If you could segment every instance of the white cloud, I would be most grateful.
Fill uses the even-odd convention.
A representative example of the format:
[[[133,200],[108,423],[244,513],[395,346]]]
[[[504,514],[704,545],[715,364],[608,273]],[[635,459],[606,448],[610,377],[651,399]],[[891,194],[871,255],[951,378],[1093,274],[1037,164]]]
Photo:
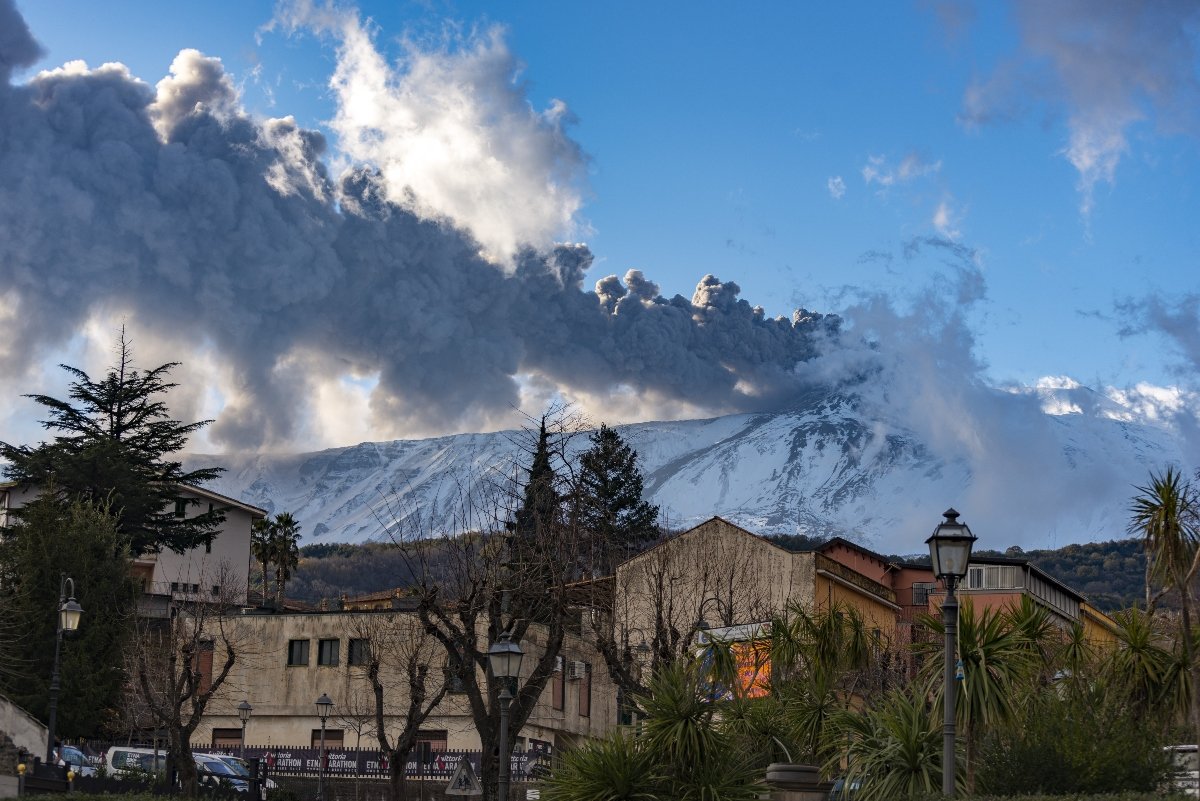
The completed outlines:
[[[338,41],[338,63],[330,83],[339,104],[331,124],[343,155],[356,164],[369,164],[381,171],[389,199],[431,220],[448,220],[471,231],[493,261],[504,262],[522,245],[545,246],[587,231],[578,216],[581,209],[584,155],[565,130],[574,119],[565,103],[556,99],[541,113],[532,107],[519,77],[520,65],[508,48],[499,27],[433,47],[406,40],[399,63],[389,64],[356,12],[308,2],[285,3],[278,15],[279,24],[291,29],[308,28],[332,35]]]
[[[846,187],[843,177],[839,176],[830,177],[827,182],[827,187],[830,194],[835,200],[840,200],[845,195]]]
[[[951,240],[959,240],[961,236],[961,224],[963,213],[960,209],[955,208],[952,198],[946,197],[941,200],[935,210],[931,222],[940,235]]]
[[[919,178],[939,172],[942,165],[941,161],[929,162],[916,153],[909,153],[897,167],[890,166],[885,156],[869,156],[867,162],[861,169],[861,174],[866,185],[876,184],[884,189]]]
[[[1197,131],[1195,111],[1200,100],[1200,85],[1195,66],[1199,56],[1194,32],[1200,21],[1200,7],[1193,3],[1098,3],[1087,0],[1021,0],[1016,5],[1023,49],[999,65],[986,80],[974,82],[964,93],[962,121],[971,127],[1015,118],[1026,112],[1030,97],[1066,109],[1067,141],[1061,152],[1077,171],[1081,213],[1086,217],[1093,209],[1095,188],[1102,183],[1113,184],[1120,160],[1129,150],[1128,130],[1151,116],[1161,129]]]

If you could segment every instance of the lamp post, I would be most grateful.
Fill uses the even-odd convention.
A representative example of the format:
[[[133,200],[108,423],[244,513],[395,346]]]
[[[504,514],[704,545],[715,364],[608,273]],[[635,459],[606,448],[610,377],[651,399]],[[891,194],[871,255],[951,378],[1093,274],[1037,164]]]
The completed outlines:
[[[77,630],[83,609],[74,598],[74,581],[64,573],[60,575],[60,594],[56,630],[53,666],[49,691],[48,728],[46,754],[46,765],[55,764],[54,749],[58,695],[60,688],[60,650],[64,632],[71,632]]]
[[[249,718],[250,719],[253,709],[252,705],[247,700],[243,700],[237,707],[238,715],[241,722],[241,735],[240,758],[244,760],[245,755],[246,735],[246,729]]]
[[[523,653],[518,644],[511,641],[509,632],[505,632],[489,647],[488,656],[493,676],[500,681],[501,688],[498,698],[500,706],[499,755],[500,761],[498,779],[498,801],[506,801],[510,777],[511,762],[508,753],[508,716],[509,706],[513,698],[510,689],[510,682],[519,676],[521,662]]]
[[[929,548],[934,575],[943,581],[948,595],[942,605],[942,613],[945,636],[944,677],[943,778],[942,792],[948,799],[955,796],[955,751],[956,729],[955,704],[955,666],[958,602],[954,594],[956,585],[967,573],[972,546],[976,538],[965,523],[958,522],[959,514],[952,508],[944,513],[944,521],[938,525],[926,542]]]
[[[334,703],[326,694],[322,693],[315,703],[316,704],[321,725],[320,736],[317,801],[323,801],[323,784],[325,768],[325,736],[326,722]]]

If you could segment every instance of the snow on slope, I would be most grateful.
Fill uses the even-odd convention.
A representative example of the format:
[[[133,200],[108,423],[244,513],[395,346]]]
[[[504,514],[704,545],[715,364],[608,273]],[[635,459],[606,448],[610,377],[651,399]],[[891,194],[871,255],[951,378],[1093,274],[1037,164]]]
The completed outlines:
[[[671,526],[691,525],[718,514],[761,534],[845,535],[885,552],[917,552],[947,506],[955,504],[987,547],[1050,546],[1123,537],[1131,488],[1167,462],[1191,466],[1167,427],[1128,421],[1120,409],[1076,386],[1038,387],[1036,392],[1048,414],[1045,427],[1055,459],[1027,466],[1032,480],[1050,488],[1053,508],[1027,508],[1023,497],[1000,497],[978,504],[978,488],[1005,487],[1004,476],[988,475],[988,461],[942,460],[905,428],[880,416],[863,416],[854,401],[839,395],[815,396],[793,410],[771,414],[742,414],[706,420],[642,423],[618,428],[640,455],[648,497],[663,509]],[[192,457],[189,466],[220,463],[229,469],[212,488],[273,511],[292,511],[303,524],[304,541],[357,542],[385,538],[395,511],[416,511],[436,528],[453,529],[461,525],[457,512],[462,487],[482,485],[513,474],[514,464],[528,462],[520,444],[530,440],[511,431],[363,444],[306,454]],[[586,436],[574,442],[586,448]]]

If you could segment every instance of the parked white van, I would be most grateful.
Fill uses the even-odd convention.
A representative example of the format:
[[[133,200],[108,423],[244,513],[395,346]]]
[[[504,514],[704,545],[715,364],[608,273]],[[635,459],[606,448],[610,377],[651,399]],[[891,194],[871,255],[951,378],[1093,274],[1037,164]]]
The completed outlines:
[[[160,776],[165,773],[167,756],[165,750],[122,746],[115,746],[108,749],[105,757],[109,773],[115,777],[128,776],[141,776],[145,777]]]
[[[1172,789],[1177,793],[1194,798],[1200,798],[1200,755],[1197,751],[1197,744],[1165,746],[1164,750],[1170,752],[1174,767],[1171,782]]]

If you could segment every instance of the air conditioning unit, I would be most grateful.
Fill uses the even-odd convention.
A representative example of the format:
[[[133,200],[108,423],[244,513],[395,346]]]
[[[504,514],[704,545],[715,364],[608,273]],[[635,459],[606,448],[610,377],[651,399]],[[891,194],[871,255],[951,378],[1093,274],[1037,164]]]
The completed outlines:
[[[581,680],[587,677],[588,673],[588,664],[582,661],[571,661],[569,664],[567,677],[571,680]]]

